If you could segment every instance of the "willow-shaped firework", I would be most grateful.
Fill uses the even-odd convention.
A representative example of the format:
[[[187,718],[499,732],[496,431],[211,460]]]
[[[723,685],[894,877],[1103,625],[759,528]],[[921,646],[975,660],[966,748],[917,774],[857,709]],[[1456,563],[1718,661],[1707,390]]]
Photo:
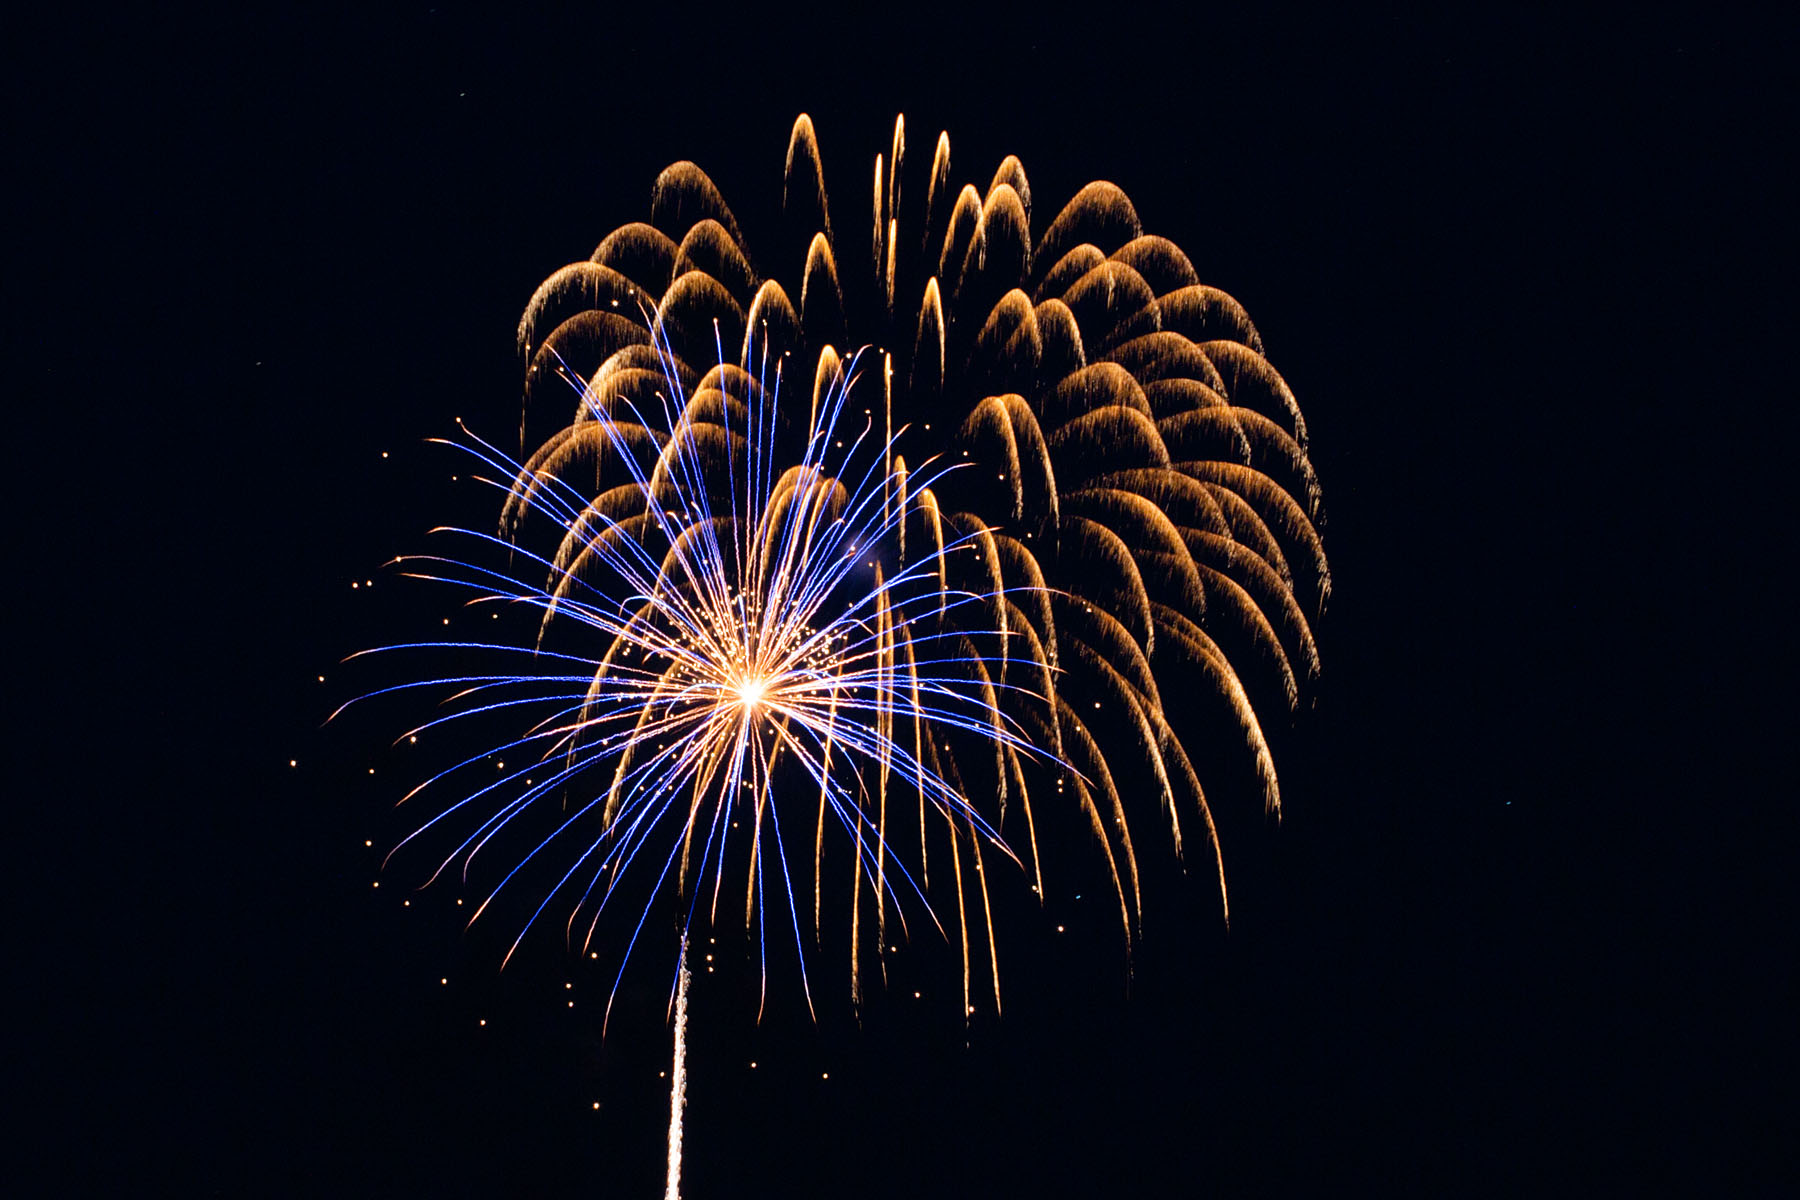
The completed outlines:
[[[520,452],[536,447],[514,478],[503,534],[525,537],[525,516],[553,486],[584,499],[562,522],[544,594],[558,603],[592,573],[618,572],[614,544],[654,531],[671,546],[715,538],[716,511],[670,503],[717,486],[720,472],[682,481],[677,448],[703,444],[719,462],[735,461],[734,439],[764,395],[756,363],[777,360],[790,381],[767,450],[800,466],[784,504],[810,505],[823,460],[808,457],[821,412],[842,396],[845,346],[875,348],[860,395],[881,447],[882,538],[864,540],[865,561],[932,593],[873,633],[893,682],[861,759],[875,770],[836,794],[840,823],[880,848],[852,888],[853,913],[865,888],[885,907],[884,865],[899,844],[913,844],[921,887],[929,887],[935,835],[948,854],[969,1000],[971,891],[979,891],[996,1002],[999,994],[981,842],[1005,832],[1041,897],[1044,887],[1033,803],[1074,817],[1102,848],[1128,941],[1142,908],[1136,828],[1147,792],[1179,855],[1196,818],[1225,905],[1225,870],[1195,748],[1224,728],[1223,750],[1252,768],[1267,812],[1279,813],[1278,781],[1256,705],[1294,709],[1320,668],[1312,628],[1331,588],[1303,417],[1241,305],[1200,278],[1174,242],[1145,232],[1126,193],[1104,181],[1085,186],[1033,240],[1030,185],[1017,158],[1003,160],[985,192],[951,185],[949,136],[939,134],[921,199],[902,191],[908,163],[902,118],[887,155],[875,157],[871,211],[848,225],[833,218],[813,123],[801,115],[788,142],[782,191],[783,229],[759,259],[713,181],[693,162],[673,164],[655,181],[649,222],[624,225],[540,285],[521,318],[517,340],[527,365]],[[937,735],[916,696],[918,639],[955,647],[948,663],[935,655],[938,687],[987,711]],[[922,800],[901,837],[884,755],[908,757]],[[592,684],[601,691],[628,655],[652,649],[622,624]],[[1164,707],[1170,686],[1214,696],[1210,720]],[[671,676],[644,675],[647,697],[679,683],[679,663]],[[572,382],[582,395],[572,422],[558,401]],[[961,796],[997,797],[985,823]],[[689,396],[680,412],[659,406],[672,387]],[[815,749],[809,764],[829,792],[831,774]],[[1061,769],[1035,769],[1027,740]],[[748,453],[738,475],[773,470]],[[853,918],[850,960],[854,988],[859,938]]]

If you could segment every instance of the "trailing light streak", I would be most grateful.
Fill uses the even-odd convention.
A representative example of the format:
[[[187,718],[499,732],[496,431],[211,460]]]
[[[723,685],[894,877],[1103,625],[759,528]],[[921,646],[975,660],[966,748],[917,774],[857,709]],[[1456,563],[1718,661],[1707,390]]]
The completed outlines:
[[[671,1075],[671,1108],[668,1141],[668,1158],[666,1200],[679,1200],[679,1186],[681,1163],[683,1116],[686,1100],[686,1027],[690,968],[687,961],[687,936],[683,933],[678,961],[678,980],[675,1001],[674,1032],[674,1051]]]

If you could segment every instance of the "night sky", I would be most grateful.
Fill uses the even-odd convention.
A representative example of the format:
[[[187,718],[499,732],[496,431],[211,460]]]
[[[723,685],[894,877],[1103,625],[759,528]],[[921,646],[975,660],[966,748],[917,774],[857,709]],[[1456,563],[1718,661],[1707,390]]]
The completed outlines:
[[[1159,861],[1129,979],[1112,915],[1070,895],[1000,931],[1006,1014],[959,1021],[943,961],[919,954],[920,1003],[898,984],[855,1017],[841,994],[814,1027],[788,995],[756,1026],[753,970],[736,958],[695,986],[686,1196],[1265,1195],[1567,1191],[1630,1180],[1769,1189],[1795,1094],[1775,1044],[1795,1005],[1792,938],[1775,885],[1794,789],[1763,785],[1753,761],[1787,729],[1778,533],[1752,534],[1792,422],[1793,380],[1753,365],[1783,338],[1770,221],[1777,162],[1793,152],[1792,33],[1639,16],[1627,27],[1341,13],[1328,23],[1097,11],[1079,28],[968,10],[799,27],[753,10],[501,19],[450,3],[364,19],[232,15],[160,26],[140,15],[48,36],[14,88],[47,282],[16,328],[29,495],[15,505],[20,591],[42,614],[21,658],[36,673],[15,761],[15,924],[39,944],[14,985],[33,999],[16,1028],[52,1195],[91,1172],[140,1195],[660,1195],[669,1046],[659,966],[626,990],[604,1042],[597,1021],[610,974],[543,943],[499,975],[500,943],[463,932],[453,890],[372,889],[408,767],[383,747],[401,713],[319,727],[358,682],[341,658],[446,611],[446,598],[379,572],[442,521],[484,522],[493,505],[427,437],[517,428],[516,319],[538,281],[647,209],[656,172],[685,157],[712,173],[752,240],[779,205],[781,159],[795,113],[812,114],[843,223],[866,210],[868,167],[904,111],[916,190],[938,129],[951,133],[955,179],[984,183],[1008,152],[1030,173],[1037,228],[1085,181],[1108,178],[1250,313],[1307,415],[1334,578],[1317,704],[1279,737],[1284,822],[1226,821],[1234,922],[1224,931],[1205,880]]]

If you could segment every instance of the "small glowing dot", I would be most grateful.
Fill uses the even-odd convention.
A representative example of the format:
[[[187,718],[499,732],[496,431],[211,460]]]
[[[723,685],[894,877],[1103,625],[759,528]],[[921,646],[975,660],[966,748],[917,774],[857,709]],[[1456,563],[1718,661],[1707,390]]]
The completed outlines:
[[[410,907],[410,900],[403,900],[403,907]]]
[[[749,1065],[751,1069],[755,1069],[757,1067],[757,1063],[754,1061],[750,1061]]]
[[[447,977],[445,977],[440,979],[440,985],[447,985]]]
[[[370,767],[367,774],[374,775],[375,773],[375,769]]]
[[[597,952],[590,952],[590,958],[595,959],[599,958]]]
[[[379,888],[379,881],[374,881],[372,885],[375,888]]]
[[[385,451],[381,452],[381,457],[386,460],[389,456],[389,453]]]
[[[504,769],[504,761],[498,761],[496,765],[497,765],[497,769]]]
[[[921,998],[921,993],[915,990],[914,995],[915,999]]]
[[[416,736],[409,736],[409,744],[416,744],[417,740]]]
[[[292,768],[297,767],[297,760],[293,759],[290,759],[290,767]]]
[[[372,587],[372,580],[365,580],[365,586]]]
[[[573,985],[572,982],[565,982],[565,989],[572,989]]]
[[[317,677],[319,682],[324,682],[325,678],[322,674]]]
[[[351,585],[353,590],[357,589],[359,586],[354,580]]]
[[[1065,927],[1062,925],[1057,925],[1057,933],[1062,933],[1065,931]]]
[[[568,1003],[568,1007],[574,1007],[574,1000],[570,1000]]]
[[[365,839],[365,847],[372,847],[372,840],[368,839]]]
[[[594,1101],[592,1106],[594,1110],[599,1110],[601,1106],[600,1102]]]
[[[487,1023],[485,1019],[480,1019],[478,1024],[484,1027]]]
[[[822,1075],[822,1079],[827,1080],[829,1079],[829,1073],[825,1071]]]
[[[456,901],[457,906],[462,906],[464,902],[462,898],[458,897]]]
[[[659,1071],[659,1078],[663,1078],[666,1077],[666,1071]]]

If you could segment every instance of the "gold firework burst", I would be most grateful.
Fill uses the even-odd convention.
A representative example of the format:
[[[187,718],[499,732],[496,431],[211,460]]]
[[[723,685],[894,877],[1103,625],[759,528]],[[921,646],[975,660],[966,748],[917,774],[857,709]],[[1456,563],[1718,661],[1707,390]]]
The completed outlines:
[[[681,489],[667,478],[668,446],[689,438],[729,463],[733,436],[758,398],[757,356],[774,355],[792,380],[781,421],[811,431],[852,346],[874,346],[878,373],[865,414],[883,446],[884,503],[896,506],[891,571],[924,565],[942,597],[983,597],[982,604],[939,605],[939,636],[997,630],[999,651],[965,659],[998,712],[1069,768],[1049,784],[1031,779],[1026,755],[1004,737],[942,741],[913,731],[917,756],[967,796],[991,787],[1000,827],[1015,796],[1028,834],[1019,840],[1040,897],[1044,886],[1031,799],[1048,790],[1101,846],[1128,941],[1142,909],[1135,827],[1156,818],[1181,854],[1195,820],[1229,916],[1224,865],[1201,764],[1227,753],[1252,767],[1266,812],[1279,814],[1281,793],[1259,710],[1296,708],[1320,670],[1313,629],[1331,588],[1302,413],[1242,305],[1201,277],[1175,242],[1147,232],[1126,192],[1105,181],[1087,184],[1034,236],[1032,189],[1017,157],[1000,162],[985,190],[952,184],[949,135],[939,134],[922,182],[911,178],[903,117],[873,168],[872,208],[835,220],[813,122],[802,114],[790,132],[783,170],[781,227],[753,245],[713,181],[693,162],[674,163],[656,179],[648,219],[607,233],[589,258],[553,273],[532,296],[517,331],[526,370],[520,449],[530,450],[504,518],[510,535],[544,480],[560,480],[592,498],[555,550],[552,592],[583,576],[612,530],[641,531]],[[668,428],[621,419],[624,438],[604,435],[592,413],[652,412],[672,382],[688,399]],[[943,459],[964,468],[916,489],[906,483],[916,464]],[[584,398],[572,416],[553,407],[555,379],[575,382]],[[620,459],[636,454],[652,485],[624,486]],[[954,870],[968,985],[969,938],[960,860]],[[698,513],[666,511],[657,520],[688,521],[670,539],[698,536]],[[886,634],[897,661],[908,639]],[[920,810],[920,868],[928,856]]]

